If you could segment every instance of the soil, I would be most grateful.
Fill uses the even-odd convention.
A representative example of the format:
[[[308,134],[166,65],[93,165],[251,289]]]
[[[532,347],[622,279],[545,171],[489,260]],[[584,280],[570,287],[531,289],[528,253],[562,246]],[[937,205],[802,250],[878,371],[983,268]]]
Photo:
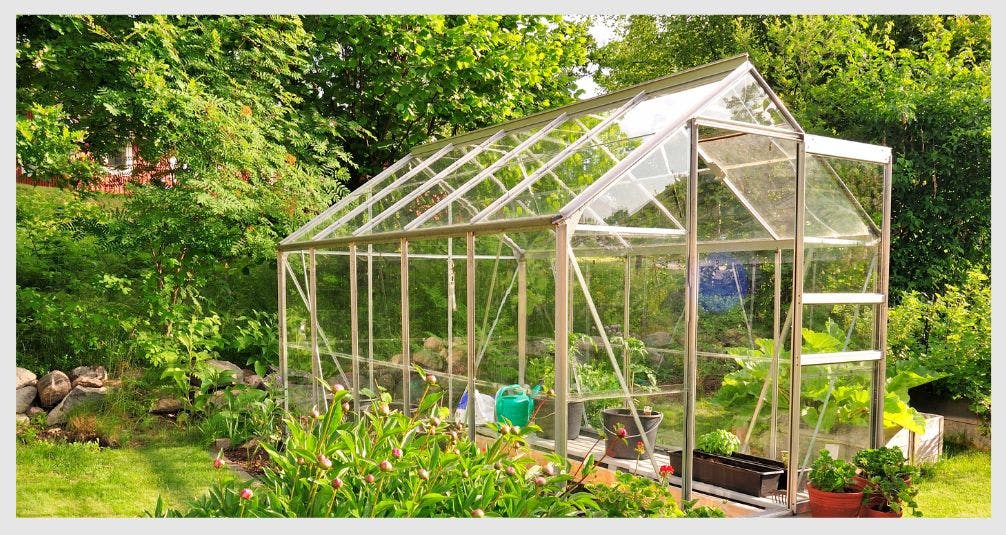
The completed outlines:
[[[264,472],[263,468],[269,464],[269,458],[265,451],[259,448],[245,448],[239,447],[231,449],[224,450],[223,455],[229,465],[233,467],[244,471],[253,476],[261,476]]]

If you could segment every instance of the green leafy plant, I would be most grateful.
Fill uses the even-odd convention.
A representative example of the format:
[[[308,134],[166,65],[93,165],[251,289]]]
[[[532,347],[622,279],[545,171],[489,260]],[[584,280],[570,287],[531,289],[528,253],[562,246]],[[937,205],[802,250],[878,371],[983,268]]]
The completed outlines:
[[[741,445],[741,441],[736,435],[729,431],[724,429],[719,429],[699,436],[696,442],[696,449],[709,453],[718,455],[729,456],[739,449]]]
[[[813,461],[809,477],[809,481],[814,488],[822,491],[840,493],[846,492],[850,486],[857,470],[854,465],[842,459],[832,458],[830,452],[826,449],[821,449],[817,458]]]
[[[864,489],[865,498],[870,506],[883,510],[888,510],[901,513],[905,507],[911,509],[913,516],[922,516],[915,499],[919,489],[912,484],[912,480],[920,479],[920,472],[918,468],[907,463],[901,449],[896,447],[882,447],[861,450],[854,455],[852,463],[860,472],[859,476],[867,480]]]
[[[227,438],[234,447],[254,438],[260,443],[276,445],[282,437],[280,426],[282,415],[282,403],[278,401],[271,392],[250,387],[246,385],[238,385],[232,388],[224,388],[220,406],[208,405],[206,416],[197,426],[207,443],[217,438]]]
[[[270,460],[258,488],[246,490],[241,483],[217,486],[207,495],[194,501],[183,511],[155,507],[152,516],[231,517],[451,517],[492,516],[513,517],[572,516],[597,508],[589,494],[572,488],[568,462],[552,454],[546,466],[535,464],[527,453],[526,433],[537,429],[532,425],[520,430],[494,424],[489,425],[501,435],[497,441],[483,447],[466,439],[460,425],[446,421],[447,409],[439,405],[442,392],[428,379],[416,413],[411,417],[390,408],[391,396],[384,392],[358,420],[348,412],[349,390],[335,390],[329,411],[316,416],[290,417],[283,420],[289,435],[280,449],[262,445]]]
[[[678,507],[675,496],[667,486],[657,484],[652,480],[624,472],[615,472],[615,484],[603,483],[591,483],[586,486],[600,508],[592,516],[626,518],[653,517],[684,517],[685,513]]]

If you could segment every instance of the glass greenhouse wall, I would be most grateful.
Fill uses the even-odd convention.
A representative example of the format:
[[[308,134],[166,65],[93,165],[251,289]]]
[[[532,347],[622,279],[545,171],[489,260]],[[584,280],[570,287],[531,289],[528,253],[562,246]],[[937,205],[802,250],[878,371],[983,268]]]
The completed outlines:
[[[723,428],[741,438],[741,453],[777,462],[787,470],[780,494],[792,511],[804,499],[805,475],[815,452],[825,447],[842,458],[883,441],[891,154],[887,148],[805,134],[744,55],[529,117],[418,147],[284,240],[279,247],[281,365],[291,411],[328,406],[317,378],[351,387],[359,411],[365,404],[360,389],[387,390],[400,408],[415,406],[424,384],[411,368],[416,364],[438,376],[452,408],[471,391],[479,400],[510,384],[555,389],[537,423],[544,428],[534,444],[580,458],[583,440],[605,435],[605,410],[622,408],[630,423],[660,413],[655,435],[630,434],[631,447],[638,441],[653,472],[674,457],[681,463],[674,479],[687,499],[693,490],[716,491],[693,480],[696,437]],[[489,434],[475,402],[456,413],[472,435]]]

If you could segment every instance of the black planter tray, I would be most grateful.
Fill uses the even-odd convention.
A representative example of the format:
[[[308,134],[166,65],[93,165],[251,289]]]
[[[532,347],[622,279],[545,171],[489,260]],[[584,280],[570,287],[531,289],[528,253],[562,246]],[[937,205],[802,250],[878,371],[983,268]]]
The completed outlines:
[[[780,489],[780,479],[785,470],[779,467],[733,456],[724,456],[695,451],[693,457],[693,476],[694,480],[753,496],[763,497],[774,493]],[[681,450],[669,453],[669,461],[677,474],[681,474]]]
[[[788,467],[782,461],[740,453],[733,453],[732,457],[751,461],[778,468],[784,470],[779,479],[779,490],[784,490],[787,488],[788,474]],[[803,491],[806,487],[806,478],[804,477],[799,483],[798,490]],[[809,473],[811,469],[810,467],[799,469],[797,474],[803,475]]]

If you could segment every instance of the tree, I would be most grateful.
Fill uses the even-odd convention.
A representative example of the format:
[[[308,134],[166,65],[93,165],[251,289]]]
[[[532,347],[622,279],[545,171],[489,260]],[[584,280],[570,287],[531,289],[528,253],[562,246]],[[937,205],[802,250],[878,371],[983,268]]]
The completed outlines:
[[[438,137],[446,137],[568,103],[573,97],[578,68],[584,66],[589,38],[586,21],[569,21],[557,16],[430,16],[304,16],[304,27],[312,34],[317,45],[312,51],[312,64],[302,94],[306,104],[316,107],[324,115],[361,128],[347,138],[345,147],[358,167],[353,180],[356,185],[405,154],[412,147]]]
[[[688,16],[661,17],[635,16],[615,20],[621,38],[591,53],[596,65],[595,82],[609,90],[745,51],[807,131],[890,146],[895,156],[893,195],[891,282],[892,290],[917,290],[931,294],[950,284],[963,284],[970,267],[990,264],[991,104],[990,17],[952,16],[782,16],[764,17]]]

